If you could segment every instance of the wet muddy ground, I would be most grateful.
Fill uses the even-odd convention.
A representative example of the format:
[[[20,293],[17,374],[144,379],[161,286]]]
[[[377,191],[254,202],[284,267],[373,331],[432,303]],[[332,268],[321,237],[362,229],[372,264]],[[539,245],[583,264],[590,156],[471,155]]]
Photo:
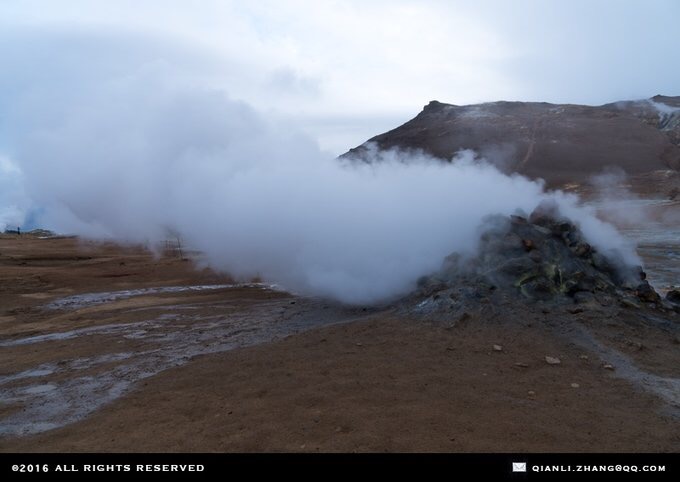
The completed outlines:
[[[222,284],[147,288],[75,295],[56,299],[34,310],[41,312],[44,318],[63,325],[62,329],[41,334],[26,334],[4,338],[0,343],[3,374],[0,378],[0,403],[5,415],[0,426],[0,435],[21,435],[37,433],[77,421],[124,394],[137,383],[172,367],[183,365],[194,357],[275,340],[311,328],[348,320],[358,315],[360,310],[342,307],[319,300],[295,298],[264,284]],[[88,318],[87,326],[67,330],[69,322]]]

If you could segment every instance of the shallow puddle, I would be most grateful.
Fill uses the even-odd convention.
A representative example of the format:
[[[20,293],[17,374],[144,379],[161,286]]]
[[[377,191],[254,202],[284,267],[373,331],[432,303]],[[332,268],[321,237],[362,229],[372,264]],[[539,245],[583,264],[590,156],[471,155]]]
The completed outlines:
[[[249,283],[245,284],[227,284],[205,285],[181,286],[159,287],[147,288],[109,292],[89,293],[74,295],[58,299],[47,305],[47,309],[78,309],[82,308],[140,296],[160,294],[178,293],[192,291],[204,291],[234,288],[258,288],[272,290],[276,290],[277,286],[272,284],[254,283]]]

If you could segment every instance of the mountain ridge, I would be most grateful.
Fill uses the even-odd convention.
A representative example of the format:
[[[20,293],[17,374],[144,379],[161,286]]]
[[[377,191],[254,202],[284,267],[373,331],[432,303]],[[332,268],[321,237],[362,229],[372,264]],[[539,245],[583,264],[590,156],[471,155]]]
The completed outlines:
[[[518,173],[534,179],[544,179],[549,188],[585,189],[589,178],[611,168],[624,170],[633,188],[639,192],[670,191],[680,185],[680,97],[657,95],[649,99],[613,102],[597,106],[540,102],[500,101],[459,106],[434,100],[428,103],[417,116],[396,128],[373,137],[340,157],[368,161],[369,142],[381,149],[419,150],[437,158],[449,160],[460,150],[471,149],[507,173]]]

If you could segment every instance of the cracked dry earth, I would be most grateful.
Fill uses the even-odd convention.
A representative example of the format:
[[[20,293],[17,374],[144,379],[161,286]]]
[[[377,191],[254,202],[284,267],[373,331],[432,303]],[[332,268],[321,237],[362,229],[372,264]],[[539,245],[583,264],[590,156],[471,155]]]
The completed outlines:
[[[465,317],[420,318],[397,306],[377,308],[345,307],[322,300],[299,297],[262,283],[239,284],[169,254],[156,259],[143,249],[85,242],[74,238],[42,238],[5,236],[0,239],[0,451],[629,451],[677,451],[680,447],[680,315],[648,308],[634,309],[614,306],[599,310],[577,311],[557,306],[549,309],[512,302],[492,304],[484,300],[465,308]],[[559,358],[560,364],[548,364],[545,357]]]

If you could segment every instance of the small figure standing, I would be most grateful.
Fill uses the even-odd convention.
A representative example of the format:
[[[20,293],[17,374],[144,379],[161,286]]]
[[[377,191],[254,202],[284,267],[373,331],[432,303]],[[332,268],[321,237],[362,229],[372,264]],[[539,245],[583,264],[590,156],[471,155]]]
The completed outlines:
[[[20,237],[21,235],[21,231],[20,227],[17,227],[17,233]]]

